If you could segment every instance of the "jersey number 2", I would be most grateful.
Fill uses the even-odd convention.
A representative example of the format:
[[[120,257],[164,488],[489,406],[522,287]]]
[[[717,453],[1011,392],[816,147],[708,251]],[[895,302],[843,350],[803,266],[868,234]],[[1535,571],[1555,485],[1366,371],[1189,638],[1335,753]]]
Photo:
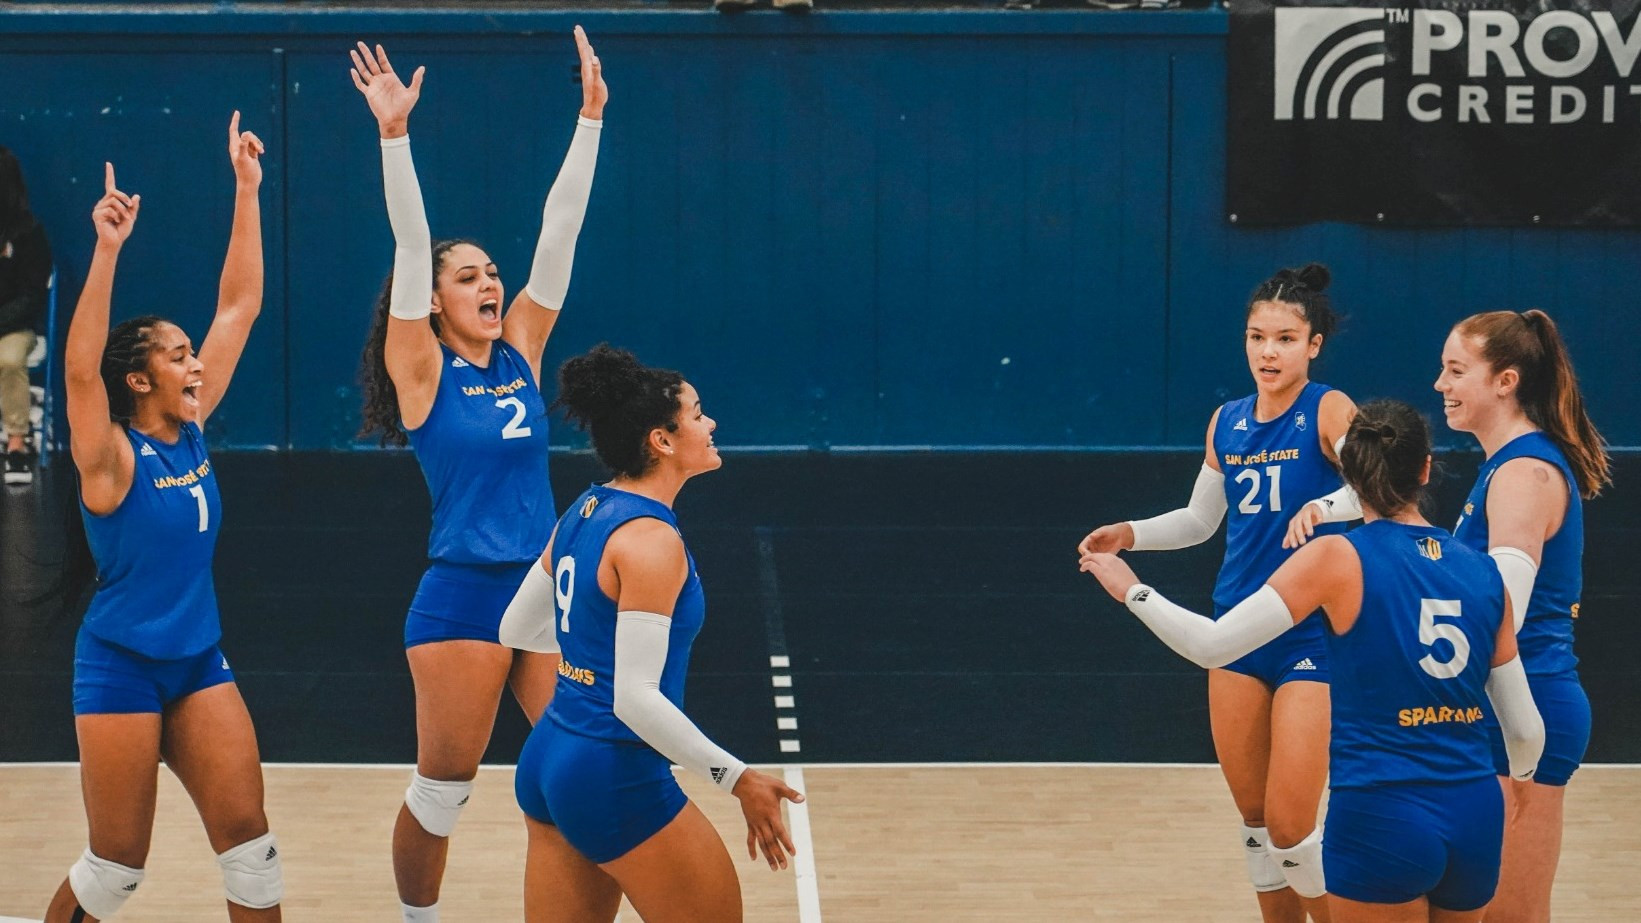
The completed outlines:
[[[1262,511],[1262,505],[1254,501],[1260,490],[1261,475],[1257,469],[1247,468],[1238,473],[1235,479],[1238,483],[1248,482],[1248,490],[1238,507],[1239,511],[1245,514],[1254,514]],[[1270,510],[1279,513],[1282,509],[1280,495],[1280,477],[1281,467],[1277,465],[1265,467],[1264,472],[1270,483],[1269,494]]]
[[[1458,625],[1446,622],[1438,623],[1436,618],[1447,618],[1456,619],[1461,617],[1461,603],[1457,600],[1427,599],[1420,600],[1419,642],[1426,647],[1433,647],[1437,640],[1447,640],[1453,648],[1452,656],[1446,660],[1437,660],[1434,652],[1428,653],[1418,661],[1420,667],[1428,674],[1437,679],[1448,679],[1456,677],[1465,670],[1470,653],[1470,641]]]
[[[207,531],[209,524],[209,511],[203,486],[197,484],[189,489],[188,493],[196,499],[198,507],[198,531],[203,533]]]
[[[501,408],[514,410],[514,417],[502,428],[502,439],[527,438],[533,433],[530,427],[520,425],[525,419],[527,412],[526,407],[522,401],[515,397],[507,397],[496,401],[496,406]]]
[[[573,596],[575,577],[575,559],[567,554],[559,560],[555,573],[555,594],[557,605],[561,614],[559,628],[560,632],[568,633],[570,629],[569,622],[570,609]]]

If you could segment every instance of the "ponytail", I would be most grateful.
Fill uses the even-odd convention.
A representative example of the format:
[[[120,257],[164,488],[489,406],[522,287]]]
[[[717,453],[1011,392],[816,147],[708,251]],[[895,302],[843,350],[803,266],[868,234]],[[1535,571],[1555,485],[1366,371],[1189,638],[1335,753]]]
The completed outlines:
[[[1549,436],[1565,454],[1574,474],[1580,494],[1587,499],[1597,496],[1604,487],[1611,484],[1611,463],[1605,441],[1588,415],[1567,348],[1553,319],[1542,310],[1534,309],[1524,312],[1497,311],[1475,314],[1456,325],[1461,335],[1481,339],[1481,352],[1495,373],[1514,367],[1518,373],[1517,401],[1530,421]]]
[[[1424,489],[1421,476],[1432,451],[1429,425],[1418,411],[1404,402],[1392,400],[1375,400],[1361,406],[1351,424],[1340,452],[1341,467],[1346,479],[1365,505],[1381,516],[1388,517],[1407,507],[1422,502]]]

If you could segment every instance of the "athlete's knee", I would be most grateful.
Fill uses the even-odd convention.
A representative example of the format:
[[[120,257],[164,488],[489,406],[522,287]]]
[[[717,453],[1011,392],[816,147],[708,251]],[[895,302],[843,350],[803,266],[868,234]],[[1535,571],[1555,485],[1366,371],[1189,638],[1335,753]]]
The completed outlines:
[[[1326,894],[1322,852],[1322,829],[1319,825],[1294,845],[1287,847],[1270,846],[1269,852],[1289,885],[1299,895],[1306,898],[1317,898]]]
[[[405,795],[405,805],[425,831],[436,836],[449,837],[453,831],[462,810],[468,802],[473,788],[473,781],[443,781],[430,779],[414,771],[413,777]]]
[[[98,920],[107,920],[115,914],[141,883],[145,873],[143,869],[130,867],[95,856],[88,847],[69,870],[68,878],[71,890],[80,908]]]
[[[233,903],[253,909],[265,909],[279,905],[283,896],[282,870],[274,834],[269,832],[218,854],[217,859],[222,872],[226,897]]]
[[[1269,840],[1265,827],[1244,824],[1241,831],[1241,840],[1247,864],[1248,875],[1253,888],[1258,892],[1270,892],[1288,887],[1287,882],[1269,851]]]

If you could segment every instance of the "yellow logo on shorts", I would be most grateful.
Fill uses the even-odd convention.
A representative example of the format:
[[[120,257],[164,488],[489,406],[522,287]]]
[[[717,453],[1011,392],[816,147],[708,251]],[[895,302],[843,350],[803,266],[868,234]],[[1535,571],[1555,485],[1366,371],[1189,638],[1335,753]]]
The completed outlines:
[[[1463,515],[1467,517],[1473,514],[1474,510],[1473,503],[1467,502],[1463,509]]]
[[[1579,618],[1580,610],[1580,603],[1574,603],[1571,607],[1570,612],[1571,618],[1575,619]]]
[[[1441,547],[1439,541],[1433,537],[1426,536],[1416,541],[1420,554],[1428,559],[1435,561],[1441,559],[1442,555]]]
[[[597,497],[588,497],[581,510],[581,514],[582,518],[589,518],[592,514],[599,502]]]

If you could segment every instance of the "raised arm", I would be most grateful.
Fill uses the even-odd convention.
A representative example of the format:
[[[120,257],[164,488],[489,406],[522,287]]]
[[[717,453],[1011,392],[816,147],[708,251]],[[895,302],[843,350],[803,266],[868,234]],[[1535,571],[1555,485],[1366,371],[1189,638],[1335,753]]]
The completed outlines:
[[[606,558],[612,562],[618,587],[613,682],[615,715],[649,745],[671,761],[701,775],[740,800],[748,827],[748,848],[756,856],[755,847],[761,846],[771,867],[786,867],[788,854],[797,853],[781,818],[780,799],[802,801],[802,795],[769,776],[747,768],[745,764],[714,743],[659,690],[669,647],[672,609],[690,571],[682,540],[670,526],[654,519],[639,519],[618,528],[606,545]]]
[[[539,385],[541,357],[567,294],[577,239],[583,222],[595,172],[604,108],[608,95],[599,60],[580,25],[573,29],[580,59],[583,102],[571,146],[545,201],[542,225],[534,253],[529,281],[514,299],[504,321],[504,338],[525,357]]]
[[[235,176],[235,202],[233,222],[221,280],[216,314],[198,353],[206,371],[199,392],[201,426],[209,418],[224,397],[262,305],[264,285],[264,263],[258,192],[263,175],[259,159],[266,147],[254,133],[239,131],[240,113],[235,110],[228,128],[228,153]]]
[[[1140,580],[1123,560],[1114,555],[1094,553],[1083,557],[1080,569],[1094,575],[1113,598],[1122,603],[1175,652],[1204,668],[1221,667],[1280,636],[1319,607],[1327,607],[1329,620],[1341,631],[1353,623],[1361,602],[1361,565],[1352,546],[1340,536],[1328,536],[1306,546],[1284,563],[1266,584],[1215,621],[1177,605]]]
[[[101,374],[101,364],[108,337],[112,290],[118,255],[133,228],[140,208],[140,196],[129,196],[117,189],[112,164],[105,164],[105,193],[91,213],[97,239],[86,282],[69,327],[65,348],[64,369],[71,454],[80,474],[82,498],[93,513],[106,514],[119,505],[131,486],[135,459],[119,425],[111,421],[109,398]]]
[[[397,393],[400,412],[407,428],[415,428],[425,420],[435,398],[442,364],[438,341],[429,321],[433,296],[432,241],[410,147],[408,118],[419,98],[425,67],[418,67],[407,87],[393,70],[385,50],[378,44],[373,51],[361,42],[350,53],[353,63],[351,77],[378,121],[387,212],[396,243],[384,361]]]

